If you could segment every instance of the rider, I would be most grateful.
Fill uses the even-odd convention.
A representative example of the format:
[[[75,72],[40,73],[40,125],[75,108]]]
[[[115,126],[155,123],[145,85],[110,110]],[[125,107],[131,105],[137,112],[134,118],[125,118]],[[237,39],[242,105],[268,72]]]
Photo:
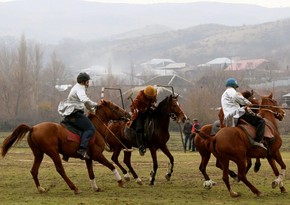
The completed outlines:
[[[130,106],[130,107],[132,114],[131,121],[135,123],[137,136],[136,139],[137,146],[139,147],[139,152],[142,157],[146,153],[146,149],[144,145],[144,126],[145,120],[148,114],[149,109],[154,108],[157,100],[157,89],[150,85],[149,85],[144,89],[139,91],[139,92],[134,100]]]
[[[77,152],[80,156],[81,159],[90,159],[86,152],[87,145],[95,132],[95,127],[89,119],[85,114],[85,108],[89,110],[90,112],[95,113],[98,103],[94,102],[87,97],[86,91],[89,85],[90,76],[86,73],[82,72],[77,77],[77,82],[72,88],[70,92],[66,101],[60,102],[58,109],[58,112],[63,116],[74,126],[82,131],[81,142],[79,148]]]
[[[225,126],[236,126],[238,119],[242,119],[254,126],[256,127],[256,136],[254,145],[256,145],[266,149],[262,142],[264,135],[265,122],[264,119],[257,115],[251,112],[249,112],[243,107],[241,106],[252,106],[252,103],[244,97],[243,97],[241,93],[237,92],[237,88],[239,87],[236,79],[234,78],[229,78],[226,82],[226,89],[222,95],[221,99],[221,103],[224,114],[224,120]]]

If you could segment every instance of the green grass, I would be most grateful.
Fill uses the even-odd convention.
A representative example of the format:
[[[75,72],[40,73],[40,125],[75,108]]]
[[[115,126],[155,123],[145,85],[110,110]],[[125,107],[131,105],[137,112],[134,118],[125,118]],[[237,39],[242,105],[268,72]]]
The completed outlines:
[[[200,161],[200,157],[198,153],[194,152],[183,152],[180,137],[178,133],[172,133],[171,139],[168,145],[172,151],[175,161],[174,171],[172,175],[171,181],[167,181],[164,177],[167,171],[168,159],[162,152],[158,151],[158,158],[159,166],[156,178],[156,185],[153,187],[149,186],[149,175],[152,168],[152,162],[149,151],[142,157],[138,155],[138,151],[133,151],[132,163],[136,171],[143,182],[142,186],[137,185],[133,179],[125,184],[125,188],[119,188],[111,171],[98,163],[93,164],[97,185],[104,191],[96,193],[91,189],[85,163],[77,159],[70,159],[68,163],[63,163],[66,173],[79,189],[83,191],[80,195],[74,195],[56,171],[51,159],[46,156],[41,165],[39,175],[40,182],[43,187],[49,189],[47,193],[39,194],[36,190],[30,171],[32,164],[33,156],[30,149],[25,145],[25,141],[21,146],[14,147],[9,151],[5,158],[0,159],[0,203],[4,205],[9,205],[13,204],[18,205],[23,204],[36,205],[41,204],[50,205],[61,204],[65,205],[106,204],[124,204],[126,205],[145,204],[223,204],[227,205],[234,204],[252,205],[256,204],[279,205],[289,204],[289,198],[288,194],[281,194],[279,189],[272,189],[271,184],[275,177],[270,167],[265,159],[261,159],[262,165],[261,169],[258,173],[254,173],[252,169],[248,172],[248,179],[265,195],[261,197],[257,197],[242,183],[231,182],[233,190],[243,194],[238,198],[231,198],[228,193],[224,184],[221,178],[223,172],[215,167],[215,161],[213,156],[208,164],[208,172],[212,179],[218,182],[218,185],[209,190],[205,190],[202,186],[203,178],[198,168]],[[289,164],[290,154],[287,149],[289,144],[287,136],[285,136],[282,155],[286,164]],[[289,178],[286,172],[285,186],[288,191],[290,187],[288,182]],[[110,159],[112,153],[104,152],[106,156]],[[236,170],[236,166],[231,163],[231,169]],[[0,136],[7,136],[7,133],[0,133]],[[123,155],[121,153],[120,160],[122,162]],[[0,139],[2,143],[3,137]]]

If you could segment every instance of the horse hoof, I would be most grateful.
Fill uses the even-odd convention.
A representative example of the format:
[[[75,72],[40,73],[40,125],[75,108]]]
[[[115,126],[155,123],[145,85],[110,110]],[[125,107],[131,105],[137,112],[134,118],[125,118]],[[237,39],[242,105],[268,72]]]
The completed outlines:
[[[281,194],[282,193],[287,193],[286,189],[284,187],[280,187]]]
[[[127,181],[130,181],[130,175],[128,173],[124,175],[124,179]]]
[[[44,193],[48,191],[44,188],[40,186],[37,188],[39,193]]]
[[[119,182],[118,180],[118,186],[122,188],[124,188],[124,183],[121,179]]]
[[[101,192],[102,191],[101,188],[94,188],[94,192]]]
[[[240,182],[239,178],[237,177],[233,177],[234,181],[236,182]]]
[[[258,196],[256,197],[260,197],[265,195],[261,192],[259,192],[256,194]]]
[[[272,182],[272,187],[273,189],[277,187],[278,185],[279,184],[275,181]]]
[[[143,185],[142,181],[139,177],[135,180],[138,185]]]
[[[230,196],[233,198],[239,197],[241,195],[239,193],[232,191],[230,191]]]
[[[166,174],[165,177],[167,181],[170,181],[171,177],[169,174]]]
[[[76,188],[74,191],[74,194],[77,195],[82,193],[82,191]]]

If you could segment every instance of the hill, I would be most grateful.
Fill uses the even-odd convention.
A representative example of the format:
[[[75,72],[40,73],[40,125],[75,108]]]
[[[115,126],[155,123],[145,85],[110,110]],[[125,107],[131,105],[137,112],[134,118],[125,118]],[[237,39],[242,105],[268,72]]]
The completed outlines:
[[[106,65],[107,67],[109,60],[114,68],[128,68],[132,62],[137,63],[145,62],[153,58],[169,58],[177,62],[185,62],[192,65],[197,65],[211,60],[218,57],[238,57],[246,59],[259,58],[265,58],[290,64],[290,45],[288,38],[290,30],[290,19],[283,20],[255,25],[241,26],[228,26],[212,24],[201,25],[179,30],[172,30],[158,34],[132,38],[116,40],[82,42],[66,41],[56,47],[65,60],[69,56],[72,61],[66,63],[77,67],[98,64]],[[76,58],[77,61],[72,60]]]
[[[191,3],[168,3],[140,5],[141,4],[119,4],[91,2],[80,0],[20,0],[16,1],[0,3],[0,36],[14,36],[18,37],[22,34],[26,34],[27,38],[47,43],[56,43],[63,39],[67,38],[79,40],[94,40],[104,38],[142,28],[146,26],[157,25],[162,25],[174,30],[183,29],[198,25],[211,23],[231,26],[235,26],[259,24],[286,18],[290,16],[290,8],[268,8],[244,4],[231,4],[207,2]]]

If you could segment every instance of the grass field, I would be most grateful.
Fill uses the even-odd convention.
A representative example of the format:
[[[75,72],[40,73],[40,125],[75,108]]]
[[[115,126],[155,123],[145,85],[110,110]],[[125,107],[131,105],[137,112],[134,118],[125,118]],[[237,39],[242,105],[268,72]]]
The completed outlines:
[[[138,151],[133,151],[132,163],[143,182],[143,186],[137,185],[133,179],[125,184],[125,188],[119,188],[110,170],[95,162],[94,168],[97,184],[103,191],[97,193],[93,192],[90,185],[85,163],[77,159],[71,159],[67,162],[63,163],[67,174],[79,189],[83,191],[80,195],[74,195],[56,171],[51,159],[46,156],[40,168],[39,178],[41,185],[50,190],[40,195],[36,190],[30,171],[32,164],[33,156],[25,141],[11,149],[4,159],[0,159],[0,204],[6,205],[17,204],[26,204],[33,205],[40,204],[51,205],[60,204],[64,205],[107,204],[126,204],[124,205],[142,204],[226,204],[224,205],[237,204],[249,205],[256,204],[270,204],[281,205],[289,204],[289,195],[280,193],[279,189],[271,189],[271,183],[275,178],[269,165],[266,160],[262,159],[262,165],[261,169],[258,173],[254,173],[252,169],[248,172],[248,178],[264,195],[260,197],[256,197],[243,183],[237,183],[230,180],[234,190],[243,194],[238,198],[232,198],[231,199],[221,178],[222,171],[215,167],[215,161],[213,156],[208,166],[208,172],[212,179],[218,182],[218,185],[209,190],[205,190],[202,186],[203,182],[203,177],[198,169],[200,161],[200,155],[196,152],[183,152],[179,133],[172,133],[171,138],[168,144],[175,159],[174,171],[170,182],[164,178],[167,171],[168,160],[162,152],[158,152],[159,167],[156,178],[156,185],[153,187],[149,186],[149,175],[152,168],[152,163],[149,151],[144,157],[139,156]],[[289,136],[283,136],[284,143],[282,149],[282,155],[287,166],[290,160],[290,155],[289,151],[290,143]],[[286,189],[290,190],[289,177],[286,172],[286,178],[284,182]],[[0,143],[8,133],[0,133]],[[111,153],[105,152],[105,155],[110,159]],[[231,164],[231,168],[236,170],[235,164]],[[123,154],[119,160],[122,161]]]

